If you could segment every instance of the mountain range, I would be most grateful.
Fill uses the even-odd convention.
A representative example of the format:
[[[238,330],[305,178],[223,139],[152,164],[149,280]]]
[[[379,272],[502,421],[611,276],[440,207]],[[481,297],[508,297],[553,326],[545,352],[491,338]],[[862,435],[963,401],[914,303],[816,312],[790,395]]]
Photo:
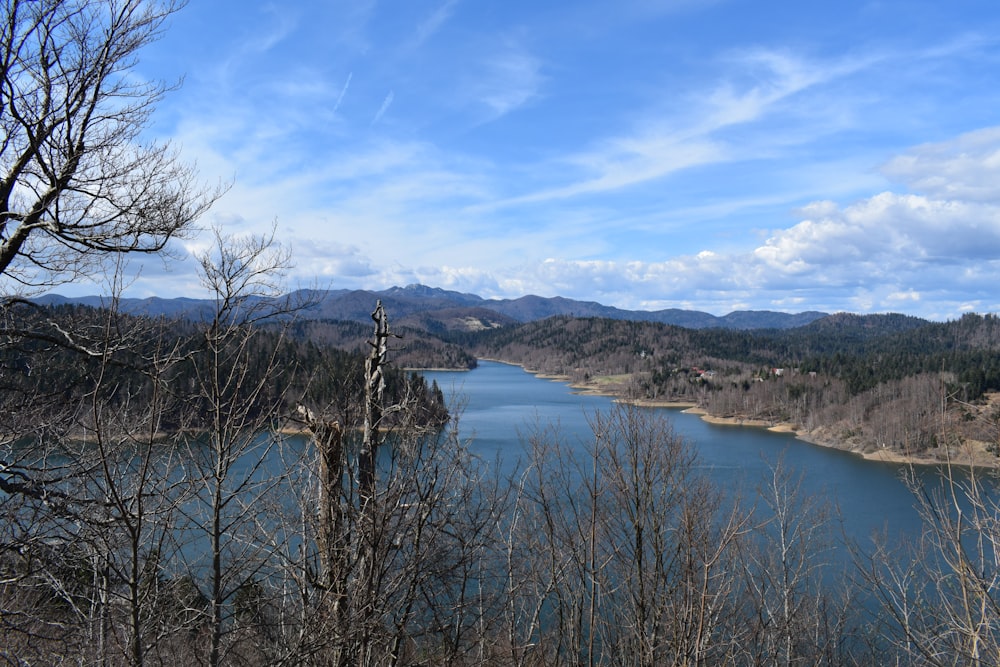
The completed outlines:
[[[591,301],[581,301],[560,297],[525,296],[515,299],[486,299],[477,295],[413,284],[379,291],[357,290],[301,290],[288,295],[306,306],[298,312],[301,318],[329,320],[368,322],[376,301],[381,300],[392,321],[430,331],[495,328],[539,320],[554,316],[595,317],[621,320],[658,322],[693,329],[716,328],[747,330],[756,329],[788,329],[803,326],[825,317],[827,313],[810,311],[792,314],[772,311],[735,311],[721,317],[695,310],[669,309],[652,311],[620,309]],[[126,312],[154,316],[204,317],[212,312],[213,301],[209,299],[120,298],[119,307]],[[107,298],[95,296],[72,298],[50,293],[34,300],[43,305],[78,304],[100,307],[107,303]]]

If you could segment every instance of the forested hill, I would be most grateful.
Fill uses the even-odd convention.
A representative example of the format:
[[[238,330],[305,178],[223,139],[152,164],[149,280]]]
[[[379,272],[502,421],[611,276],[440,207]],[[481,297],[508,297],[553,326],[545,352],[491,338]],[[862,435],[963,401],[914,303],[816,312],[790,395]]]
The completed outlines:
[[[245,329],[214,351],[205,345],[212,333],[200,323],[179,319],[137,317],[79,305],[40,308],[23,305],[3,310],[8,319],[0,329],[0,392],[5,400],[27,405],[72,407],[97,400],[108,409],[119,412],[157,401],[158,427],[165,431],[200,430],[212,411],[215,397],[202,386],[211,361],[222,359],[219,372],[234,379],[230,399],[249,415],[278,423],[293,414],[301,402],[348,427],[360,427],[364,413],[363,404],[365,356],[364,333],[355,330],[359,342],[343,346],[321,335],[307,336],[308,331],[268,325]],[[386,367],[383,375],[389,404],[409,400],[415,420],[439,427],[449,419],[441,389],[428,385],[419,373],[405,371],[397,364]],[[94,425],[82,420],[78,427],[93,431]],[[389,414],[384,424],[393,425],[394,414]]]
[[[629,373],[640,370],[682,366],[737,365],[766,368],[789,367],[823,371],[844,378],[863,369],[875,382],[919,371],[941,369],[963,372],[969,363],[988,371],[989,354],[1000,348],[1000,330],[995,316],[968,315],[957,321],[940,324],[902,315],[868,315],[836,314],[797,328],[782,330],[691,329],[649,322],[621,321],[599,318],[557,317],[518,326],[466,334],[453,334],[450,339],[468,346],[477,356],[515,361],[538,371],[580,378],[584,375]],[[991,376],[990,389],[998,379]]]
[[[478,358],[494,358],[635,400],[678,401],[697,404],[715,416],[791,423],[812,437],[865,450],[877,447],[923,452],[940,450],[944,431],[962,442],[978,442],[984,448],[1000,441],[1000,412],[988,404],[988,392],[1000,391],[1000,319],[970,314],[952,322],[936,323],[902,315],[830,315],[794,328],[747,329],[693,328],[642,320],[560,315],[524,323],[476,307],[389,314],[392,331],[402,337],[392,339],[390,361],[397,368],[471,368]],[[278,368],[309,370],[309,377],[281,379],[286,387],[307,386],[325,403],[359,391],[361,360],[372,332],[370,323],[307,318],[263,324],[262,335],[279,326],[289,338],[276,347],[282,355]],[[391,381],[401,387],[412,381],[437,419],[444,414],[439,393],[397,370]],[[201,326],[198,319],[173,322],[165,337],[183,341]],[[63,305],[46,311],[61,317],[90,317],[99,310]],[[184,386],[193,368],[177,364],[171,386]],[[340,412],[357,412],[347,404],[337,407]],[[54,391],[56,387],[33,387],[32,391]],[[18,359],[7,359],[8,367],[18,367]],[[941,404],[949,405],[948,417],[942,416]],[[277,345],[264,340],[264,349]]]
[[[1000,435],[1000,413],[986,402],[987,392],[1000,390],[1000,318],[969,314],[953,322],[935,323],[900,315],[855,315],[839,314],[794,329],[746,331],[718,329],[689,329],[649,322],[633,322],[594,318],[557,317],[509,328],[452,336],[477,356],[522,364],[530,370],[567,377],[571,381],[634,399],[669,400],[696,403],[716,416],[791,423],[819,438],[861,449],[880,447],[923,452],[938,447],[945,431],[959,439],[995,445]],[[950,408],[946,430],[940,406],[947,402]]]

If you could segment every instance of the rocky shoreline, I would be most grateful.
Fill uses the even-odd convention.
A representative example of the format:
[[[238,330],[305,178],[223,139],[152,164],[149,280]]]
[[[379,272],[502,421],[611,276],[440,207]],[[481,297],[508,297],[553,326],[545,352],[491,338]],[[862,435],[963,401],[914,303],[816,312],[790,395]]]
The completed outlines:
[[[808,431],[800,428],[795,424],[784,422],[774,422],[736,417],[721,417],[713,415],[700,407],[668,401],[645,401],[631,401],[636,404],[654,407],[684,407],[684,413],[699,415],[702,420],[712,424],[759,428],[763,428],[775,432],[794,434],[796,438],[810,444],[844,451],[871,461],[910,465],[940,465],[950,463],[963,466],[996,467],[1000,464],[997,457],[987,452],[984,443],[973,443],[958,451],[941,452],[937,455],[923,455],[909,454],[889,449],[864,450],[850,443],[831,437],[822,430]]]
[[[812,445],[830,448],[850,453],[870,461],[909,465],[940,465],[950,463],[963,466],[990,467],[1000,466],[998,458],[986,451],[985,443],[972,443],[958,451],[954,449],[934,455],[910,454],[889,449],[865,450],[853,444],[836,438],[820,429],[809,431],[802,429],[795,424],[729,416],[723,417],[713,415],[693,402],[652,399],[629,399],[614,389],[615,385],[610,383],[603,385],[597,382],[574,382],[570,377],[535,372],[518,364],[514,364],[540,378],[566,383],[578,393],[611,397],[615,400],[645,407],[657,407],[681,409],[685,413],[698,415],[704,421],[717,425],[763,428],[775,432],[794,434],[797,439]]]

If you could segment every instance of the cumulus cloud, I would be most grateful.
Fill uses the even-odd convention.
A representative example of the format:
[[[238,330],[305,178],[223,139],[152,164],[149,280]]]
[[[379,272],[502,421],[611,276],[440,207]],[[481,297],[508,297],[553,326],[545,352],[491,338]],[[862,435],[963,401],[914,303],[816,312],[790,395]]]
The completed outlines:
[[[799,273],[852,262],[878,263],[884,272],[910,267],[915,263],[949,263],[959,259],[988,258],[1000,255],[1000,207],[972,202],[933,199],[922,196],[885,192],[841,209],[826,202],[804,210],[813,216],[768,238],[764,245],[754,250],[754,256],[776,272]]]

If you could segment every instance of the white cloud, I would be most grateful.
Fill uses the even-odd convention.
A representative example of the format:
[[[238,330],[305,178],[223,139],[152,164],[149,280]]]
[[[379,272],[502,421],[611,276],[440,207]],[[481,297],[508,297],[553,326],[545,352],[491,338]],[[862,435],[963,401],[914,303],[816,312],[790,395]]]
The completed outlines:
[[[413,47],[418,47],[437,33],[446,22],[450,19],[458,4],[458,0],[445,0],[425,19],[418,24],[416,28]]]
[[[969,200],[980,202],[1000,202],[1000,125],[961,135],[950,141],[921,145],[889,161],[882,169],[885,174],[904,183],[914,190],[936,198]]]
[[[458,98],[464,98],[465,103],[482,109],[486,112],[479,122],[484,123],[492,122],[527,105],[539,96],[545,78],[542,72],[542,63],[516,36],[505,36],[499,44],[492,46],[492,51],[474,64],[471,70],[467,71],[464,89],[458,93]]]
[[[692,168],[776,157],[775,152],[815,141],[817,133],[833,131],[828,118],[838,112],[826,110],[828,115],[803,127],[810,114],[804,114],[788,129],[780,123],[768,129],[766,137],[768,149],[755,141],[735,140],[725,134],[732,128],[762,123],[782,111],[782,103],[804,91],[852,74],[870,65],[873,59],[848,58],[832,62],[814,62],[783,51],[756,49],[729,53],[725,59],[735,72],[705,91],[692,91],[680,105],[676,95],[670,95],[633,114],[630,129],[625,132],[593,140],[590,148],[554,157],[534,169],[547,175],[538,182],[552,182],[552,174],[561,174],[563,183],[484,204],[483,209],[517,206],[616,192],[655,181]],[[825,102],[826,108],[837,105]]]
[[[394,92],[390,91],[383,100],[383,101],[372,120],[370,124],[374,125],[378,123],[390,107],[394,99]]]
[[[321,242],[311,241],[307,243],[295,243],[293,249],[295,254],[296,274],[300,282],[312,276],[322,281],[354,280],[367,278],[377,275],[377,271],[372,262],[357,246],[343,244],[331,241]]]
[[[921,300],[921,293],[911,289],[904,292],[897,292],[891,293],[886,296],[886,301],[891,302],[903,302],[907,301],[918,302]]]
[[[774,235],[753,252],[756,257],[776,272],[797,273],[829,267],[837,267],[852,261],[879,265],[879,271],[887,274],[921,263],[949,263],[959,259],[1000,257],[1000,207],[980,204],[885,192],[841,210],[826,203],[817,205],[813,211],[816,215]]]
[[[569,184],[479,205],[476,210],[489,210],[612,192],[661,178],[685,169],[724,160],[724,150],[708,142],[691,142],[681,143],[672,137],[650,134],[643,136],[630,136],[612,140],[596,150],[567,157],[563,166],[575,167],[575,171],[590,175]],[[555,164],[548,169],[559,169]]]

